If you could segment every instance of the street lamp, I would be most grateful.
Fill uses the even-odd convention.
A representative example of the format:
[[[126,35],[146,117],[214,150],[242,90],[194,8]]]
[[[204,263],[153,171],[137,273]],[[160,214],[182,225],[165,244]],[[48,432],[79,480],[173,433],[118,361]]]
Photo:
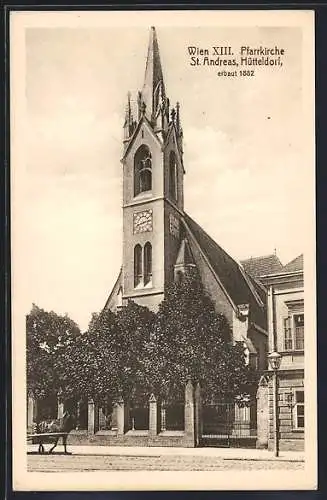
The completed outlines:
[[[278,371],[280,367],[281,363],[281,355],[275,351],[268,355],[268,361],[269,359],[270,366],[273,371],[273,393],[274,409],[273,413],[274,421],[274,456],[279,457],[279,433],[278,410]]]

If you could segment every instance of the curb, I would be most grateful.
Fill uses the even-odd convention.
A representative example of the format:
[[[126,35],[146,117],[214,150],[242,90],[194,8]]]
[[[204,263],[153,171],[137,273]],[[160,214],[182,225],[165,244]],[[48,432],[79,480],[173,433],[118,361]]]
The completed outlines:
[[[298,457],[254,457],[248,456],[244,457],[240,456],[226,456],[215,454],[187,454],[171,453],[167,454],[158,452],[153,454],[148,454],[144,453],[140,454],[134,453],[118,453],[120,452],[102,453],[96,452],[92,453],[74,450],[67,456],[84,457],[112,457],[145,458],[152,459],[150,458],[175,457],[185,458],[188,457],[192,457],[196,459],[204,458],[209,459],[217,459],[223,461],[239,461],[262,462],[283,462],[287,463],[291,462],[300,463],[304,463],[306,459]],[[31,450],[27,451],[27,455],[39,455],[36,450]],[[57,451],[52,454],[52,456],[61,455],[65,456],[64,452]],[[48,452],[43,455],[47,456]]]
[[[251,461],[268,462],[272,461],[277,462],[291,462],[304,463],[305,461],[304,459],[296,458],[289,458],[291,459],[283,458],[251,458],[245,457],[247,458],[237,457],[238,458],[234,457],[222,457],[222,459],[227,461],[230,460],[234,461],[238,460],[243,461]]]

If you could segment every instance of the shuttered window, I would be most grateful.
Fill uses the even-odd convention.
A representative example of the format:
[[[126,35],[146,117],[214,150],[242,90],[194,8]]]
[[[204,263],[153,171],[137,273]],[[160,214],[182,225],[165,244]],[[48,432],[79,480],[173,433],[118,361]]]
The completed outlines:
[[[304,314],[303,313],[299,314],[294,314],[284,319],[284,351],[300,350],[304,350]]]
[[[291,324],[291,318],[289,317],[284,319],[284,348],[286,351],[291,350],[293,350],[293,342]]]
[[[295,350],[304,350],[304,314],[297,314],[293,316],[294,322],[294,330],[295,346]]]

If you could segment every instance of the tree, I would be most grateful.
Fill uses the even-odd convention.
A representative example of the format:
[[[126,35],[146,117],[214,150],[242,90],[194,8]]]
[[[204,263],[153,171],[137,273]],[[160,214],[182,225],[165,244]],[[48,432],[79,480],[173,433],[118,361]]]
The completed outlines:
[[[149,339],[151,326],[154,318],[154,313],[150,312],[148,308],[140,306],[131,301],[117,314],[105,309],[101,313],[93,314],[87,333],[80,335],[76,346],[69,348],[70,368],[70,376],[74,380],[75,394],[85,397],[92,398],[98,402],[104,402],[108,398],[112,400],[122,397],[126,399],[131,399],[137,394],[139,398],[146,390],[146,382],[143,364],[144,364],[145,347]]]
[[[246,366],[243,343],[232,343],[231,329],[225,317],[216,313],[214,305],[204,290],[197,271],[193,270],[185,274],[182,280],[169,286],[157,314],[131,301],[116,314],[108,310],[92,316],[87,332],[81,333],[77,325],[67,316],[60,316],[53,312],[46,312],[34,305],[31,312],[27,317],[27,372],[28,388],[39,398],[61,391],[64,399],[84,400],[92,398],[100,403],[122,397],[126,400],[145,401],[152,392],[169,402],[183,399],[185,386],[188,379],[200,382],[206,399],[231,399],[247,391],[253,379],[253,371]]]
[[[117,338],[118,348],[121,352],[120,365],[120,373],[121,385],[124,397],[129,399],[140,400],[148,399],[149,395],[149,386],[148,373],[145,369],[148,363],[147,352],[147,346],[150,340],[155,318],[155,314],[146,307],[141,306],[130,300],[126,307],[122,308],[117,314],[117,319],[122,336],[120,342]]]
[[[119,379],[118,374],[119,358],[117,351],[117,340],[121,337],[119,328],[115,314],[110,311],[103,311],[100,313],[94,313],[89,324],[88,330],[80,335],[74,349],[70,348],[67,354],[70,360],[70,372],[74,385],[74,395],[76,399],[93,399],[99,402],[103,402],[108,394],[115,396],[119,393]]]
[[[233,345],[231,332],[228,322],[222,314],[217,314],[211,300],[205,292],[197,271],[193,270],[186,273],[181,281],[173,284],[168,288],[165,298],[159,307],[150,341],[147,347],[147,369],[148,373],[152,372],[152,389],[161,394],[164,399],[168,400],[181,399],[187,379],[200,381],[205,395],[208,399],[232,399],[247,386],[249,370],[246,366],[243,346],[237,343]]]
[[[63,390],[68,391],[73,389],[70,385],[70,381],[69,372],[67,364],[67,351],[76,341],[80,333],[79,328],[76,323],[67,316],[61,316],[52,311],[48,312],[40,308],[33,304],[31,311],[26,317],[26,338],[27,360],[27,385],[28,391],[33,393],[38,398],[44,398],[58,393]]]

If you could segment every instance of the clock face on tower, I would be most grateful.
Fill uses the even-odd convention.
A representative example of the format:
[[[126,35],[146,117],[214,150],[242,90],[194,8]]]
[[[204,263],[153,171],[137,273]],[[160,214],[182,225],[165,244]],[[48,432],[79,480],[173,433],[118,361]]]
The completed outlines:
[[[133,233],[151,232],[152,230],[152,210],[145,210],[143,211],[137,212],[133,214]]]

